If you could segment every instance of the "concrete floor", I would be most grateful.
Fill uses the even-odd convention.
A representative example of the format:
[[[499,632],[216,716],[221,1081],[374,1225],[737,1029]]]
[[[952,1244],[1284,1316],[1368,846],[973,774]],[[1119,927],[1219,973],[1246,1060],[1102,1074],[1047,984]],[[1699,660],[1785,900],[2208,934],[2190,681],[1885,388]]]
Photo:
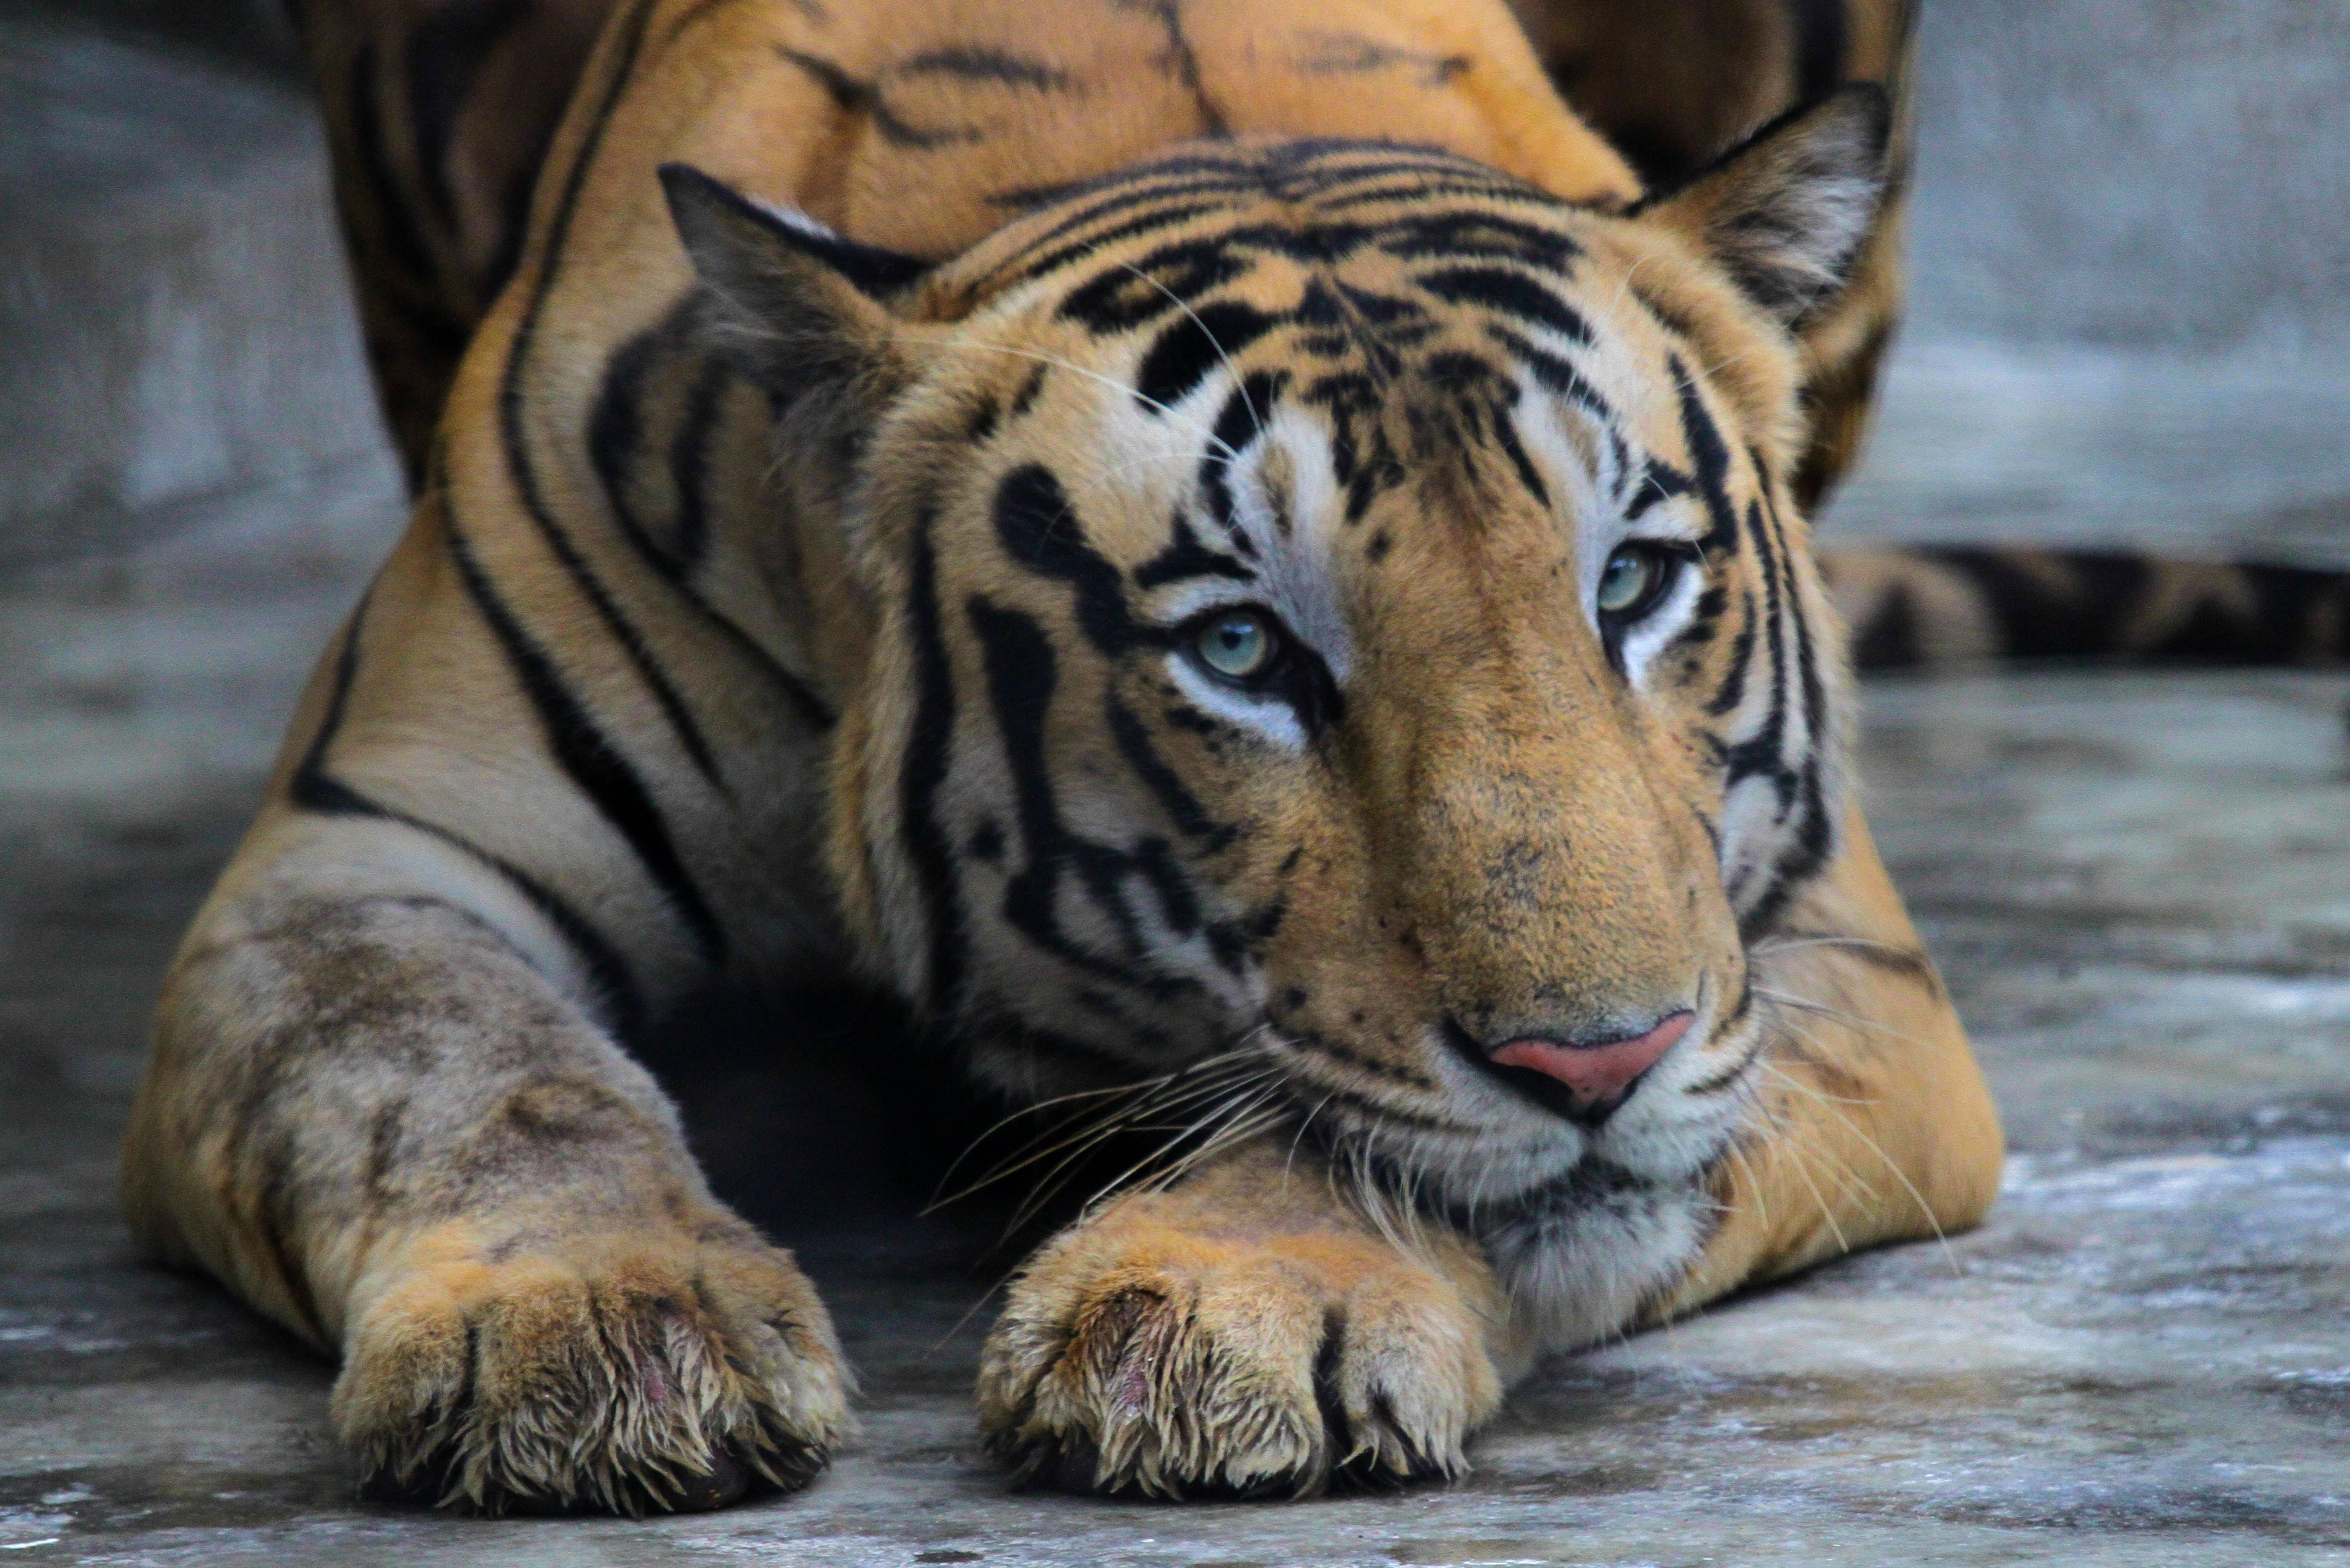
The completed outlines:
[[[1979,1038],[2019,1152],[1994,1221],[1970,1237],[1858,1259],[1548,1372],[1520,1394],[1459,1487],[1380,1498],[1180,1509],[1011,1494],[977,1453],[967,1397],[993,1262],[972,1267],[970,1229],[908,1221],[885,1159],[857,1168],[879,1201],[762,1207],[825,1288],[864,1379],[867,1441],[806,1494],[713,1516],[650,1522],[466,1521],[359,1506],[324,1418],[330,1370],[198,1282],[140,1267],[113,1213],[111,1158],[168,950],[244,822],[301,672],[396,526],[395,481],[369,407],[308,107],[286,79],[286,47],[222,44],[268,0],[59,0],[0,24],[0,1563],[646,1563],[1338,1564],[2321,1563],[2350,1552],[2350,760],[2339,677],[2040,675],[1875,685],[1863,763],[1880,836]],[[1929,7],[1917,323],[1895,366],[1876,453],[1830,519],[1830,533],[2137,540],[2350,564],[2344,244],[2310,214],[2338,213],[2345,140],[2339,16],[2311,0],[2051,0],[2022,25],[1990,0]],[[743,1182],[741,1156],[871,1123],[874,1088],[830,1083],[817,1104],[761,1089],[754,1062],[712,1085],[697,1136]],[[2077,168],[2100,171],[2095,202],[2065,184]]]
[[[807,1493],[716,1515],[651,1522],[464,1521],[360,1506],[325,1421],[329,1370],[205,1285],[136,1264],[110,1203],[110,1158],[158,967],[252,798],[255,775],[203,762],[263,721],[198,701],[174,678],[68,717],[79,742],[62,774],[12,769],[0,805],[0,1551],[23,1563],[659,1563],[1297,1564],[2011,1563],[2318,1564],[2350,1547],[2350,757],[2337,679],[2072,675],[1890,683],[1871,688],[1865,764],[1882,837],[1988,1058],[2018,1155],[1995,1220],[1976,1235],[1858,1259],[1545,1373],[1516,1398],[1461,1486],[1390,1497],[1180,1509],[1012,1493],[977,1453],[967,1400],[986,1283],[951,1233],[909,1226],[795,1235],[865,1377],[866,1442]],[[13,686],[0,753],[20,758],[44,735],[40,696]],[[149,784],[95,794],[76,781],[108,774]]]

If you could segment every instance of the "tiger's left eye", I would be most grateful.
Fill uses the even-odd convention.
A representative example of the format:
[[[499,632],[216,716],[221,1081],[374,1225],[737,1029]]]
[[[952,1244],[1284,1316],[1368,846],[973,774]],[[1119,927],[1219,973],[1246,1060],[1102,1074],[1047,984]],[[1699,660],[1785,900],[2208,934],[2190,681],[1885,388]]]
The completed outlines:
[[[1254,610],[1239,610],[1215,616],[1200,628],[1193,637],[1191,649],[1198,659],[1215,674],[1230,681],[1247,682],[1265,673],[1274,662],[1278,649],[1278,634],[1267,616]]]
[[[1635,615],[1652,607],[1670,583],[1675,559],[1664,549],[1652,544],[1627,544],[1613,551],[1603,568],[1596,592],[1596,607],[1604,614],[1619,618]]]

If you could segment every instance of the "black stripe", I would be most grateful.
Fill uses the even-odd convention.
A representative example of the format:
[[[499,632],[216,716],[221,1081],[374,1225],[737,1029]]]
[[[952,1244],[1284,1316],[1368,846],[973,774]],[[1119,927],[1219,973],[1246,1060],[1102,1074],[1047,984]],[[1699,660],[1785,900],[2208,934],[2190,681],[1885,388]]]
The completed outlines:
[[[2338,663],[2350,650],[2350,573],[2258,565],[2228,566],[2225,584],[2252,599],[2249,610],[2208,592],[2158,642],[2134,643],[2135,622],[2153,597],[2176,586],[2172,575],[2198,565],[2124,553],[1990,547],[1940,547],[1916,551],[1917,558],[1965,575],[1999,624],[2002,656],[2013,659],[2079,658],[2115,655],[2149,663],[2280,665]],[[1911,648],[1911,658],[1924,658],[1923,649]]]
[[[1307,35],[1311,53],[1299,56],[1291,63],[1298,74],[1308,77],[1374,74],[1408,67],[1417,71],[1416,85],[1431,88],[1442,87],[1472,68],[1471,57],[1462,54],[1442,54],[1400,47],[1349,30]]]
[[[1284,1032],[1288,1043],[1298,1049],[1313,1052],[1344,1066],[1424,1092],[1435,1092],[1439,1085],[1425,1073],[1404,1064],[1384,1061],[1332,1040],[1317,1031],[1295,1029]]]
[[[1746,514],[1747,535],[1765,587],[1762,626],[1771,683],[1769,703],[1762,727],[1749,739],[1731,747],[1726,761],[1726,787],[1732,789],[1751,777],[1768,777],[1778,797],[1781,816],[1791,807],[1794,781],[1784,764],[1783,745],[1787,710],[1787,678],[1782,580],[1771,543],[1763,528],[1760,504],[1751,503]]]
[[[276,1139],[262,1154],[263,1172],[255,1206],[259,1221],[255,1227],[286,1290],[288,1302],[301,1329],[316,1345],[330,1345],[307,1272],[286,1241],[295,1225],[289,1189],[296,1157],[290,1133]],[[234,1124],[241,1128],[253,1125],[249,1118],[240,1116]]]
[[[913,151],[934,151],[949,146],[972,144],[983,140],[983,134],[976,127],[963,126],[927,130],[901,118],[888,101],[878,83],[858,81],[837,63],[795,48],[776,45],[775,53],[816,78],[843,112],[862,112],[881,138],[892,146]]]
[[[1593,342],[1593,331],[1583,317],[1528,275],[1501,266],[1454,266],[1418,275],[1414,280],[1421,288],[1452,304],[1473,306],[1507,316],[1525,324],[1544,327],[1583,346]]]
[[[1581,249],[1567,234],[1479,209],[1402,215],[1381,225],[1380,249],[1399,258],[1433,258],[1454,262],[1476,259],[1515,261],[1552,274],[1563,274]]]
[[[1030,239],[1031,246],[1050,243],[1087,223],[1147,202],[1189,195],[1231,195],[1250,193],[1262,189],[1249,164],[1227,158],[1177,158],[1085,180],[1003,189],[989,198],[993,205],[1030,214],[1050,207],[1086,203],[1055,219],[1051,227]]]
[[[1596,421],[1609,425],[1616,423],[1616,414],[1604,396],[1568,361],[1537,346],[1519,333],[1497,324],[1488,324],[1488,333],[1508,351],[1521,359],[1533,372],[1537,382],[1551,394],[1582,408]]]
[[[1203,842],[1203,847],[1211,853],[1227,846],[1237,834],[1234,828],[1216,823],[1178,774],[1159,757],[1141,720],[1113,693],[1107,698],[1107,711],[1112,736],[1129,764],[1159,801],[1181,835]]]
[[[955,696],[938,597],[932,517],[925,515],[918,523],[910,561],[907,609],[915,662],[915,707],[900,771],[899,810],[907,853],[921,891],[930,929],[928,968],[929,1010],[934,1017],[944,1017],[955,1002],[962,981],[965,946],[956,867],[938,812],[938,796],[946,781],[955,719]]]
[[[1773,1043],[1774,1038],[1767,1029],[1758,1029],[1754,1038],[1736,1060],[1705,1077],[1687,1085],[1681,1093],[1690,1096],[1705,1096],[1722,1092],[1741,1083],[1753,1064]]]
[[[1829,956],[1853,959],[1882,971],[1908,977],[1938,997],[1944,993],[1943,982],[1932,961],[1922,950],[1830,931],[1791,928],[1776,934],[1791,945],[1817,944],[1827,950]]]
[[[1742,934],[1749,939],[1769,928],[1785,909],[1795,891],[1825,865],[1833,846],[1834,826],[1826,808],[1820,775],[1825,697],[1790,556],[1766,474],[1762,478],[1767,501],[1749,504],[1748,525],[1770,588],[1773,705],[1762,733],[1731,752],[1732,786],[1742,763],[1752,762],[1755,772],[1768,772],[1779,800],[1778,818],[1783,826],[1791,810],[1799,816],[1771,866],[1769,885],[1741,919]],[[1780,634],[1780,603],[1783,592],[1785,622],[1791,632],[1806,733],[1802,762],[1791,765],[1784,754],[1787,677]]]
[[[721,782],[713,757],[689,710],[634,627],[551,514],[530,458],[525,421],[525,378],[538,327],[555,282],[585,182],[619,101],[629,85],[653,0],[639,0],[619,28],[617,57],[607,90],[589,121],[577,154],[567,172],[546,236],[544,255],[509,350],[499,400],[502,441],[507,463],[526,514],[638,671],[700,772],[713,784]]]
[[[1113,0],[1118,8],[1149,15],[1166,31],[1167,52],[1163,58],[1178,80],[1193,100],[1201,121],[1201,134],[1216,139],[1230,135],[1229,120],[1222,109],[1204,89],[1198,56],[1185,30],[1181,12],[1181,0]]]
[[[1923,659],[1923,650],[1917,602],[1910,585],[1897,581],[1883,594],[1866,620],[1853,629],[1851,655],[1856,669],[1872,670],[1912,665]]]
[[[642,993],[617,950],[577,909],[536,877],[445,827],[380,804],[325,771],[328,753],[340,728],[356,672],[360,632],[369,600],[363,598],[354,615],[339,652],[327,712],[288,784],[288,800],[296,808],[317,815],[388,820],[436,838],[492,869],[515,887],[579,956],[616,1033],[626,1044],[642,1040],[647,1012]]]
[[[1169,925],[1180,933],[1199,927],[1197,898],[1167,854],[1163,841],[1146,840],[1131,852],[1090,840],[1070,831],[1060,815],[1046,747],[1046,721],[1058,683],[1057,657],[1037,619],[972,595],[965,608],[981,647],[989,698],[1013,790],[1025,863],[1005,884],[1002,913],[1008,923],[1044,950],[1107,981],[1160,998],[1193,995],[1201,985],[1188,977],[1152,975],[1145,966],[1150,951],[1122,891],[1128,878],[1140,877],[1155,894]],[[1058,902],[1065,876],[1074,876],[1079,890],[1119,937],[1125,954],[1115,961],[1082,946],[1063,926]]]
[[[651,879],[689,926],[702,959],[714,968],[723,963],[729,945],[718,920],[681,860],[667,824],[635,770],[597,726],[546,653],[499,597],[452,516],[446,528],[450,553],[468,594],[503,649],[539,720],[551,753],[564,772],[631,846]]]
[[[1924,556],[1969,577],[1999,625],[2002,654],[2025,659],[2075,657],[2115,651],[2131,611],[2138,606],[2149,580],[2148,562],[2128,555],[2085,552],[2054,559],[2025,550],[1969,547],[1934,549]]]
[[[1710,717],[1726,718],[1743,703],[1760,617],[1751,587],[1740,586],[1741,627],[1732,645],[1727,671],[1721,685],[1705,707]]]
[[[315,815],[373,819],[391,822],[432,836],[492,869],[512,885],[579,956],[599,1003],[608,1014],[612,1033],[623,1044],[639,1044],[645,1038],[648,1010],[642,992],[615,948],[566,899],[515,863],[487,850],[446,827],[384,805],[326,773],[313,772],[297,776],[288,795],[294,805]]]
[[[337,657],[336,670],[326,711],[295,774],[291,786],[297,802],[307,781],[325,778],[323,771],[328,752],[339,731],[356,675],[361,631],[374,592],[371,585],[352,614]]]
[[[1069,585],[1075,595],[1077,621],[1090,641],[1105,654],[1118,655],[1141,643],[1163,644],[1168,639],[1158,628],[1135,620],[1127,604],[1123,575],[1118,566],[1091,546],[1085,529],[1052,470],[1034,462],[1014,470],[999,483],[992,509],[997,537],[1008,555],[1028,571]]]
[[[1245,378],[1227,397],[1211,430],[1211,440],[1200,457],[1196,480],[1208,512],[1239,556],[1255,558],[1258,546],[1238,522],[1230,469],[1263,431],[1263,410],[1271,408],[1285,384],[1285,373],[1274,376],[1260,370]]]
[[[1496,438],[1509,458],[1521,483],[1539,505],[1547,510],[1552,504],[1547,486],[1524,447],[1517,429],[1513,411],[1505,406],[1494,410],[1493,421]]]
[[[855,112],[865,107],[870,97],[869,88],[848,75],[845,69],[830,59],[778,45],[776,54],[803,70],[827,92],[838,109],[845,112]]]
[[[1107,336],[1137,328],[1186,306],[1211,290],[1249,272],[1252,264],[1223,234],[1166,244],[1131,264],[1119,264],[1068,292],[1056,311],[1058,317],[1080,322],[1097,336]]]
[[[1349,1089],[1331,1085],[1317,1077],[1302,1077],[1305,1087],[1293,1095],[1308,1115],[1318,1116],[1326,1106],[1335,1106],[1352,1110],[1369,1120],[1417,1127],[1425,1131],[1475,1137],[1477,1129],[1439,1117],[1394,1106],[1378,1099]]]
[[[1752,1010],[1755,998],[1752,967],[1751,963],[1742,968],[1739,997],[1716,1023],[1715,1031],[1717,1034],[1734,1029],[1742,1023]]]
[[[695,570],[706,556],[711,535],[706,496],[708,448],[731,378],[725,366],[713,358],[705,363],[689,390],[681,421],[674,434],[667,458],[678,509],[673,546],[679,570],[687,574]]]
[[[735,621],[705,598],[687,578],[708,546],[705,449],[729,377],[715,360],[707,361],[689,393],[686,414],[671,441],[667,464],[679,505],[675,549],[662,547],[638,515],[630,499],[631,469],[643,454],[642,400],[659,357],[681,332],[681,311],[614,351],[590,417],[588,441],[589,456],[619,529],[640,556],[696,615],[755,666],[799,717],[812,728],[828,729],[837,718],[828,704]]]
[[[1071,241],[1032,260],[1034,246],[1006,260],[993,276],[1019,269],[1009,281],[1013,284],[1037,280],[1066,265],[1089,258],[1104,245],[1178,226],[1197,218],[1223,209],[1222,202],[1198,202],[1149,210]]]
[[[1065,90],[1073,84],[1069,72],[1042,60],[978,45],[959,45],[929,49],[899,60],[890,67],[890,75],[900,77],[932,75],[1049,91]]]
[[[630,469],[639,458],[643,441],[641,409],[647,383],[669,344],[667,335],[658,327],[624,343],[608,359],[602,384],[589,417],[588,450],[619,526],[645,556],[658,565],[667,565],[667,553],[657,547],[638,515],[630,495]]]
[[[418,166],[427,202],[443,224],[454,224],[454,203],[446,166],[448,149],[466,97],[491,51],[530,10],[528,0],[462,0],[427,15],[410,36],[404,52],[410,117]]]
[[[1349,187],[1355,180],[1382,178],[1393,171],[1407,176],[1394,184],[1336,189],[1316,196],[1314,206],[1322,213],[1339,213],[1388,201],[1416,204],[1433,199],[1462,199],[1503,202],[1545,209],[1563,205],[1556,199],[1490,175],[1482,180],[1454,171],[1433,175],[1427,171],[1442,166],[1433,163],[1423,166],[1394,165],[1367,170],[1361,176],[1348,171]]]
[[[1796,72],[1794,103],[1809,104],[1830,94],[1844,81],[1849,27],[1845,0],[1786,0]]]
[[[1692,471],[1684,482],[1676,474],[1675,480],[1695,486],[1707,505],[1712,529],[1705,543],[1709,552],[1734,542],[1739,524],[1726,490],[1731,452],[1703,399],[1695,379],[1678,353],[1669,356],[1669,369],[1675,382],[1679,415]]]
[[[1221,366],[1245,349],[1278,324],[1278,318],[1241,301],[1221,300],[1204,304],[1163,329],[1144,356],[1136,373],[1134,397],[1153,412],[1170,411]]]
[[[1243,581],[1255,581],[1258,573],[1234,556],[1204,546],[1187,518],[1179,513],[1172,518],[1170,543],[1159,554],[1132,570],[1132,577],[1137,587],[1147,591],[1207,576]]]
[[[1033,365],[1016,391],[1008,410],[1009,418],[1015,420],[1024,419],[1033,409],[1045,384],[1050,368],[1047,363],[1040,362]]]
[[[963,431],[963,441],[975,447],[983,446],[992,439],[999,428],[1003,415],[1003,408],[993,395],[983,393],[976,398],[968,410]]]

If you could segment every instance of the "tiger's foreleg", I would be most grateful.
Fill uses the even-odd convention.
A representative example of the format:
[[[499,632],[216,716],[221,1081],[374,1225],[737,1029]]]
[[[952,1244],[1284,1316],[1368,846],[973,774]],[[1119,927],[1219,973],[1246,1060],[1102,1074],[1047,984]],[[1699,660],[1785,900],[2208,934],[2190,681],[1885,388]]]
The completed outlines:
[[[199,919],[166,984],[154,1054],[126,1141],[124,1190],[134,1232],[166,1261],[203,1265],[262,1311],[343,1362],[332,1401],[335,1423],[378,1491],[484,1508],[583,1506],[626,1511],[716,1505],[759,1483],[793,1486],[813,1476],[845,1434],[847,1378],[825,1308],[792,1260],[712,1199],[684,1146],[671,1106],[579,1001],[559,939],[492,870],[400,822],[312,816],[272,808]]]

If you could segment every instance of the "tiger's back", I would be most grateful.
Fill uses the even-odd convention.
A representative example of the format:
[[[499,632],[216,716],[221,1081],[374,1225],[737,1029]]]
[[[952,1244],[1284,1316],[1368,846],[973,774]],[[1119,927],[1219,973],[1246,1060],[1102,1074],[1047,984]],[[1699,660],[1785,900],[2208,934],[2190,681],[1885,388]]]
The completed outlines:
[[[416,479],[464,345],[519,261],[534,182],[614,0],[539,0],[529,6],[469,0],[296,0],[325,105],[340,202],[377,379],[397,447]],[[1905,0],[1676,0],[1631,14],[1590,0],[1511,0],[1543,70],[1649,187],[1674,185],[1772,117],[1852,80],[1886,83],[1906,123],[1912,6]],[[1081,148],[1128,138],[1128,149],[1211,127],[1219,104],[1177,103],[1157,121],[1104,104],[1105,98],[1168,109],[1163,95],[1189,96],[1160,47],[1140,73],[1097,57],[1097,72],[1056,76],[1032,45],[1041,36],[1065,50],[1094,33],[1148,27],[1163,5],[1072,7],[1073,27],[1029,26],[989,8],[889,7],[877,14],[945,38],[937,50],[859,43],[869,11],[842,5],[838,27],[801,52],[837,99],[881,109],[879,135],[894,136],[917,182],[965,168],[969,192],[988,191],[988,160],[972,152],[1014,120],[1054,114],[1045,94],[1093,96],[1073,134]],[[1258,61],[1241,102],[1251,116],[1314,99],[1304,118],[1327,135],[1394,111],[1377,102],[1459,76],[1471,56],[1442,51],[1461,36],[1448,25],[1399,44],[1397,36],[1446,12],[1388,6],[1366,28],[1341,16],[1305,18],[1286,61]],[[1866,423],[1870,390],[1900,308],[1905,161],[1854,286],[1806,330],[1815,432],[1798,494],[1811,507],[1850,463]],[[962,191],[890,219],[907,229],[941,222],[965,197]],[[835,22],[833,11],[809,6],[805,20]],[[888,182],[870,186],[889,206]]]

